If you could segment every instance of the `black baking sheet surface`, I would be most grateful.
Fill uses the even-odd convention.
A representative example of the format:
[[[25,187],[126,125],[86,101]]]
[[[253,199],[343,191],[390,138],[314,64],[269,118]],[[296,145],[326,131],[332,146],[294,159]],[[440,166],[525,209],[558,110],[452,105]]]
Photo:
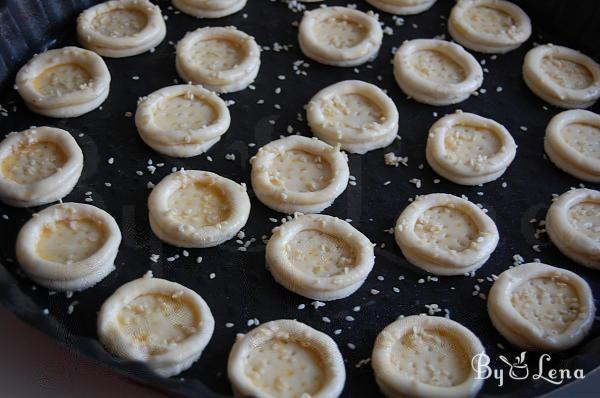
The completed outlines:
[[[218,20],[198,20],[175,11],[166,0],[158,2],[167,18],[167,38],[154,52],[123,59],[105,59],[112,75],[111,92],[103,107],[76,119],[49,119],[28,111],[10,83],[0,99],[9,116],[0,116],[1,134],[38,125],[54,126],[71,131],[84,152],[84,170],[78,185],[64,201],[84,202],[85,198],[114,216],[124,235],[114,272],[96,286],[67,298],[64,293],[51,294],[47,289],[37,287],[20,273],[14,259],[14,243],[17,231],[40,208],[18,209],[0,205],[0,302],[12,311],[60,341],[127,374],[162,389],[191,396],[231,395],[226,369],[227,356],[237,334],[249,331],[248,320],[257,318],[260,322],[293,317],[334,337],[346,361],[347,378],[344,396],[361,397],[379,395],[370,365],[355,366],[370,355],[376,334],[399,316],[427,312],[425,305],[436,304],[480,337],[497,369],[504,366],[498,359],[499,353],[513,359],[518,353],[493,328],[486,312],[486,301],[473,293],[476,283],[486,295],[491,285],[487,278],[512,266],[514,254],[572,270],[588,280],[597,296],[600,291],[600,275],[569,260],[551,245],[544,233],[537,239],[533,236],[538,225],[529,221],[543,219],[553,196],[581,183],[558,169],[542,156],[545,125],[559,110],[542,102],[527,89],[521,78],[522,57],[535,42],[563,44],[559,35],[541,35],[535,20],[533,37],[518,50],[498,57],[474,54],[486,69],[483,93],[455,106],[431,107],[407,99],[394,82],[391,63],[392,49],[407,39],[447,36],[445,21],[453,2],[440,0],[432,9],[418,16],[405,17],[400,27],[389,14],[381,13],[381,20],[394,31],[385,37],[377,60],[354,69],[328,67],[306,59],[297,46],[295,23],[303,14],[290,11],[282,1],[251,0],[242,12]],[[275,282],[265,268],[263,234],[267,236],[283,215],[270,210],[257,200],[250,189],[252,208],[243,239],[257,238],[244,253],[234,239],[215,248],[190,250],[187,258],[180,249],[161,243],[149,230],[147,211],[148,182],[157,183],[174,168],[208,170],[250,186],[248,160],[261,146],[291,131],[311,136],[304,118],[304,105],[320,88],[345,79],[362,79],[386,89],[398,107],[401,139],[384,149],[349,157],[349,167],[356,180],[324,213],[346,219],[376,243],[376,265],[362,288],[350,297],[314,310],[309,300],[289,292]],[[222,96],[236,102],[230,106],[232,122],[229,131],[207,154],[189,159],[168,158],[154,152],[139,139],[132,117],[139,97],[179,81],[175,69],[175,44],[186,32],[200,27],[233,25],[254,36],[260,45],[270,47],[262,52],[262,64],[255,88]],[[104,300],[118,287],[151,269],[155,276],[180,283],[197,291],[211,307],[216,323],[214,335],[199,361],[179,376],[166,380],[153,375],[143,366],[112,358],[97,342],[95,329],[96,313]],[[436,282],[407,262],[387,231],[412,196],[434,192],[452,193],[482,204],[497,224],[501,236],[498,248],[474,277],[440,277]],[[437,118],[458,109],[493,118],[508,127],[519,147],[515,161],[500,179],[481,187],[461,187],[438,177],[425,162],[425,146],[428,129]],[[591,370],[600,364],[597,323],[584,343],[574,350],[554,355],[550,367]],[[526,396],[542,394],[557,387],[542,380],[515,381],[508,379],[500,389],[492,379],[485,384],[481,396]],[[53,47],[75,45],[73,17],[65,32],[48,38]],[[409,158],[407,167],[385,167],[382,155],[391,151]],[[298,67],[307,75],[297,75],[292,65],[302,59],[310,65]],[[537,368],[537,356],[532,353],[527,356],[529,365]],[[152,174],[147,167],[150,160],[154,164],[165,163]],[[362,1],[355,3],[360,10],[373,9]],[[408,181],[415,178],[422,180],[420,189]],[[345,1],[327,1],[327,5],[347,5]],[[153,253],[161,256],[156,264],[149,259]],[[74,311],[69,315],[67,307],[75,301]],[[233,153],[236,160],[226,160],[224,155]],[[600,104],[590,109],[598,114]],[[585,184],[597,190],[598,184]]]

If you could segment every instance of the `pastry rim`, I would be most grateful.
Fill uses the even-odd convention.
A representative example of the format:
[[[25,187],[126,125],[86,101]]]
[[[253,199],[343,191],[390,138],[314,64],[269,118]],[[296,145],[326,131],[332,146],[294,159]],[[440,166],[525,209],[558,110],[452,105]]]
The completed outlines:
[[[345,367],[343,358],[335,341],[326,334],[305,324],[295,320],[285,319],[281,319],[267,322],[253,329],[236,340],[229,354],[227,370],[229,379],[236,393],[242,395],[254,395],[258,397],[264,396],[261,389],[256,387],[247,377],[245,373],[245,363],[244,359],[249,351],[260,344],[275,338],[280,340],[310,342],[310,349],[320,357],[322,366],[327,373],[325,385],[313,396],[326,397],[332,397],[339,396],[343,390],[346,377]]]
[[[578,344],[587,334],[594,320],[595,307],[591,290],[586,281],[574,272],[542,263],[526,263],[504,271],[493,284],[488,296],[488,312],[493,324],[503,336],[513,344],[525,348],[557,351],[570,348]],[[585,305],[584,309],[579,311],[578,315],[564,332],[555,336],[542,334],[536,326],[522,316],[514,307],[511,302],[512,292],[523,283],[533,279],[556,276],[560,275],[569,282],[570,286],[575,290],[581,302],[580,306]],[[515,335],[521,337],[523,341],[515,341]],[[584,319],[580,319],[582,314],[586,315]]]
[[[173,6],[184,13],[197,18],[219,18],[234,14],[240,11],[245,7],[247,0],[231,0],[229,7],[211,8],[210,5],[215,2],[209,2],[209,7],[204,8],[190,4],[190,0],[172,0]],[[191,0],[192,4],[195,0]]]
[[[188,32],[176,45],[176,68],[179,75],[184,81],[199,84],[211,90],[222,92],[231,92],[241,90],[249,85],[256,78],[260,65],[260,48],[253,37],[233,26],[226,27],[204,27]],[[212,40],[226,40],[238,43],[245,56],[241,63],[228,70],[214,71],[203,68],[197,67],[191,57],[193,53],[190,49],[197,41]]]
[[[377,86],[360,80],[345,80],[328,86],[322,89],[312,97],[306,107],[307,121],[315,136],[331,145],[340,144],[342,149],[355,153],[362,153],[389,145],[395,139],[397,132],[399,115],[393,100]],[[343,138],[338,138],[336,131],[324,125],[328,118],[323,114],[322,103],[335,95],[350,95],[353,94],[365,97],[377,106],[386,119],[383,123],[377,123],[377,128],[365,130],[363,135],[347,131],[341,134]]]
[[[588,56],[576,50],[567,47],[550,44],[540,45],[529,50],[525,56],[523,64],[523,78],[528,87],[539,97],[552,105],[563,108],[586,108],[595,103],[600,96],[600,66],[592,59]],[[585,88],[579,89],[572,89],[561,86],[552,79],[542,70],[541,65],[543,58],[551,54],[561,59],[565,59],[583,66],[592,76],[593,80],[591,85]]]
[[[402,373],[396,371],[390,361],[390,357],[393,346],[401,337],[401,333],[412,330],[424,324],[424,329],[442,327],[446,330],[450,330],[455,339],[461,341],[463,350],[470,351],[471,357],[477,354],[485,353],[485,349],[477,336],[462,324],[447,318],[422,314],[403,317],[387,325],[377,336],[372,353],[372,365],[377,383],[382,389],[393,393],[397,396],[411,396],[417,389],[420,396],[442,397],[453,396],[474,396],[481,388],[483,384],[483,379],[477,379],[474,370],[469,366],[469,375],[462,383],[449,387],[444,387],[428,384],[409,377],[402,377]]]
[[[530,18],[519,6],[509,1],[497,0],[461,0],[452,8],[448,22],[448,29],[450,34],[454,39],[465,47],[483,53],[505,53],[515,49],[528,40],[531,35],[532,30]],[[464,15],[470,8],[482,6],[489,7],[500,11],[510,15],[516,22],[518,28],[516,38],[509,37],[510,40],[504,40],[498,36],[481,32],[475,30],[470,23],[465,23],[466,19]]]
[[[374,266],[375,259],[373,247],[368,238],[347,222],[335,217],[320,214],[298,215],[294,220],[289,221],[273,229],[272,235],[267,243],[265,251],[267,267],[277,282],[292,292],[316,300],[334,300],[346,297],[355,292],[364,282]],[[353,248],[356,260],[354,264],[346,274],[331,276],[317,276],[308,274],[295,267],[286,256],[285,249],[287,243],[299,233],[307,230],[315,230],[341,240]]]
[[[224,101],[213,92],[204,88],[200,85],[190,85],[183,84],[164,87],[153,92],[143,99],[138,105],[135,116],[135,123],[138,131],[145,141],[149,141],[160,146],[199,145],[218,138],[228,130],[231,120],[230,113]],[[195,100],[199,99],[214,110],[216,114],[216,120],[200,129],[184,131],[170,129],[166,130],[162,129],[154,122],[155,110],[161,103],[185,95],[193,95]],[[192,139],[186,142],[186,138]]]
[[[357,66],[366,62],[377,54],[382,43],[383,33],[378,21],[376,14],[371,14],[347,7],[337,6],[326,6],[317,8],[305,12],[299,26],[298,37],[301,50],[308,57],[320,63],[336,66],[348,67]],[[315,36],[314,29],[314,25],[327,18],[343,16],[365,26],[367,31],[361,42],[351,47],[341,48],[341,49],[322,44],[320,40]]]
[[[178,283],[163,279],[152,277],[150,274],[126,283],[113,292],[102,305],[97,318],[97,330],[99,338],[105,348],[114,355],[130,360],[143,362],[161,376],[168,377],[179,373],[188,368],[199,358],[211,339],[214,329],[214,318],[207,303],[198,293]],[[114,324],[119,312],[130,302],[141,295],[166,293],[171,294],[182,292],[188,305],[194,305],[194,309],[200,316],[201,320],[199,330],[179,342],[175,348],[155,356],[147,356],[128,341]],[[111,341],[113,338],[116,342]]]
[[[499,240],[498,230],[493,220],[477,206],[469,201],[453,195],[440,193],[419,196],[407,206],[399,216],[394,229],[396,241],[406,258],[406,253],[413,260],[420,260],[420,264],[411,263],[430,272],[442,275],[460,275],[478,268],[484,264],[495,249]],[[414,227],[421,214],[434,207],[448,207],[460,211],[478,227],[478,236],[467,249],[457,252],[453,252],[441,249],[436,246],[432,247],[429,243],[421,241],[414,231]],[[474,242],[478,243],[476,249],[472,248]],[[481,237],[482,241],[476,242]]]
[[[108,95],[111,78],[109,70],[101,57],[92,51],[73,46],[68,46],[62,48],[54,49],[35,55],[17,72],[16,79],[17,90],[25,102],[34,112],[51,117],[73,117],[81,115],[94,109],[102,103]],[[92,77],[93,85],[82,90],[73,91],[59,96],[42,96],[34,85],[35,79],[48,69],[62,64],[74,64],[83,69]]]
[[[109,213],[93,205],[71,202],[54,204],[33,215],[33,217],[24,224],[17,235],[16,250],[17,260],[22,270],[36,282],[46,287],[58,290],[83,290],[100,281],[114,269],[114,260],[117,255],[122,236],[119,228],[115,220]],[[40,233],[45,225],[63,220],[74,216],[81,216],[80,219],[89,219],[101,221],[106,235],[103,245],[87,258],[71,263],[66,270],[63,264],[44,259],[36,252]]]
[[[562,133],[563,129],[571,124],[577,123],[593,125],[600,130],[600,115],[594,113],[583,109],[575,109],[561,112],[554,116],[550,121],[546,128],[546,133],[544,141],[545,150],[550,160],[563,170],[581,179],[594,182],[600,182],[600,159],[595,159],[585,155],[578,151],[566,142]]]
[[[421,102],[431,105],[449,105],[464,101],[483,84],[483,72],[480,65],[474,57],[458,44],[438,39],[414,39],[404,41],[394,56],[393,63],[394,78],[404,93]],[[464,79],[457,83],[447,83],[441,84],[425,78],[413,68],[410,62],[413,53],[424,50],[435,51],[449,58],[461,67],[465,75]]]
[[[182,170],[170,174],[163,178],[153,189],[149,196],[148,201],[149,216],[151,228],[155,235],[161,240],[178,247],[201,248],[216,246],[230,239],[242,229],[246,223],[250,213],[250,201],[245,187],[229,179],[208,171],[198,170]],[[207,225],[200,227],[192,227],[196,230],[192,232],[180,230],[180,225],[189,225],[189,224],[177,221],[168,214],[170,210],[168,205],[170,198],[182,185],[197,182],[218,186],[230,206],[228,218],[213,225]]]
[[[58,146],[67,158],[66,162],[53,174],[43,179],[27,184],[22,184],[7,178],[0,169],[0,198],[8,204],[23,207],[36,206],[53,202],[67,195],[75,186],[82,172],[84,159],[82,151],[74,138],[67,131],[57,128],[45,126],[41,126],[17,132],[11,132],[5,139],[0,142],[0,164],[2,164],[5,158],[13,153],[13,149],[22,143],[31,140],[38,142],[44,142],[48,141]],[[56,187],[65,188],[69,191],[64,195],[56,195]]]
[[[585,235],[576,230],[572,225],[570,221],[569,212],[572,207],[582,202],[591,201],[600,205],[600,191],[584,188],[569,190],[561,195],[553,202],[548,211],[546,217],[546,228],[551,241],[559,248],[562,253],[583,265],[593,268],[600,268],[600,243]]]
[[[105,57],[126,57],[140,54],[161,43],[166,34],[166,28],[160,7],[147,0],[111,0],[88,8],[82,12],[77,19],[77,32],[79,43]],[[93,20],[101,14],[121,9],[138,11],[144,14],[146,18],[146,24],[142,30],[132,35],[121,37],[106,36],[92,27]]]
[[[292,135],[272,141],[260,148],[255,156],[251,158],[252,169],[251,174],[252,185],[255,193],[261,202],[278,211],[293,213],[295,211],[302,211],[306,208],[326,208],[340,195],[344,192],[347,186],[349,177],[349,170],[346,155],[340,151],[338,146],[334,147],[314,137],[310,138],[296,135]],[[289,150],[299,150],[320,157],[329,164],[332,175],[330,183],[324,188],[318,191],[300,192],[279,188],[270,183],[269,172],[273,158]],[[308,212],[318,212],[316,211],[304,211]],[[282,194],[286,196],[282,199]]]
[[[517,147],[512,136],[504,126],[494,120],[471,113],[456,112],[456,113],[446,115],[436,121],[431,127],[429,131],[426,149],[427,160],[431,167],[439,174],[453,182],[465,185],[475,185],[491,181],[496,179],[505,172],[515,158]],[[471,127],[482,128],[494,134],[501,144],[500,150],[491,157],[487,158],[480,171],[477,171],[463,163],[455,164],[446,159],[445,137],[452,127],[463,124]]]

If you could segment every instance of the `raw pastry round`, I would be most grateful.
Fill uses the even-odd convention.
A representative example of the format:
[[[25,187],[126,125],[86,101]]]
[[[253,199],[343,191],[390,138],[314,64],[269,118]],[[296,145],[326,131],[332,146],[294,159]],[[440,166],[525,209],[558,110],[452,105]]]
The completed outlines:
[[[575,346],[587,335],[594,321],[595,310],[592,292],[586,281],[573,272],[541,263],[527,263],[509,269],[503,272],[493,284],[488,297],[488,313],[495,328],[513,345],[528,350],[555,351],[566,350]]]
[[[584,110],[569,110],[560,113],[553,117],[547,127],[544,143],[545,151],[552,162],[558,167],[564,171],[582,180],[596,183],[600,183],[600,115]]]
[[[363,64],[375,58],[381,45],[383,34],[376,15],[371,12],[367,13],[345,7],[322,7],[305,12],[300,24],[298,40],[302,52],[308,57],[320,63],[330,65],[342,67],[351,67]]]
[[[247,0],[172,0],[173,5],[182,12],[197,18],[219,18],[233,14],[241,10],[245,7]]]
[[[347,222],[332,216],[311,214],[313,215],[302,215],[275,228],[266,248],[266,264],[276,281],[286,288],[300,295],[316,300],[335,300],[347,297],[356,291],[364,282],[373,267],[375,259],[373,247],[369,239]]]
[[[176,85],[157,90],[139,103],[135,117],[136,126],[141,138],[150,146],[158,152],[172,157],[187,157],[196,156],[204,152],[218,141],[223,134],[228,130],[230,123],[230,114],[225,102],[214,93],[199,86],[189,85]]]
[[[194,362],[198,360],[214,332],[214,319],[206,302],[196,292],[177,283],[153,277],[150,271],[144,277],[128,282],[115,291],[103,304],[98,315],[97,330],[100,341],[110,352],[119,357],[134,361],[143,362],[155,372],[164,377],[173,376],[191,367]]]
[[[228,359],[228,376],[236,396],[251,396],[257,398],[295,398],[299,397],[336,398],[341,395],[346,379],[344,361],[336,343],[329,336],[298,321],[283,319],[264,323],[239,338],[233,346]]]
[[[499,240],[499,235],[494,221],[477,206],[469,201],[449,194],[435,193],[418,197],[402,212],[397,221],[395,229],[395,235],[396,241],[406,259],[414,265],[434,274],[441,275],[462,275],[480,268],[487,260],[496,247]]]
[[[442,40],[434,39],[416,39],[405,41],[397,51],[394,57],[394,75],[397,83],[404,93],[418,101],[426,104],[440,106],[458,103],[465,100],[480,87],[483,81],[483,72],[480,65],[474,57],[457,44]]]
[[[376,8],[389,13],[399,15],[414,15],[425,11],[432,7],[436,0],[367,0],[367,2]]]
[[[594,104],[600,96],[600,66],[591,58],[575,50],[565,47],[549,44],[538,46],[530,50],[525,57],[523,67],[523,78],[528,87],[539,97],[552,105],[563,108],[587,108]]]
[[[448,22],[448,30],[453,39],[465,47],[469,49],[483,53],[506,53],[519,47],[530,37],[532,29],[530,20],[526,13],[518,6],[508,1],[500,0],[459,0],[452,10]]]
[[[347,80],[329,86],[321,90],[311,99],[306,108],[307,112],[307,121],[314,135],[331,145],[340,144],[341,148],[349,152],[363,154],[369,151],[390,145],[396,137],[398,129],[398,112],[394,103],[380,88],[372,84],[356,80]]]
[[[517,147],[512,137],[505,127],[493,120],[470,113],[457,112],[443,117],[433,124],[429,132],[426,150],[426,157],[429,164],[437,173],[451,181],[463,185],[476,185],[486,183],[497,179],[504,173],[515,157]]]
[[[250,202],[245,186],[211,172],[195,170],[182,170],[169,175],[155,186],[148,199],[149,217],[150,225],[154,233],[163,241],[178,247],[191,248],[203,248],[216,246],[230,239],[240,231],[246,223],[250,210]]]
[[[176,46],[176,66],[178,74],[184,81],[202,85],[208,89],[223,93],[233,92],[243,90],[255,80],[260,67],[260,48],[252,37],[230,25],[230,27],[207,27],[188,32]]]
[[[259,149],[258,153],[251,160],[252,169],[251,176],[252,185],[257,198],[265,205],[279,212],[291,214],[295,212],[310,213],[318,213],[330,206],[333,202],[347,187],[349,176],[349,171],[346,155],[337,147],[333,147],[326,143],[315,138],[293,135],[273,141]]]
[[[99,282],[115,269],[114,263],[121,240],[121,233],[113,217],[105,211],[91,205],[76,203],[61,203],[49,207],[34,215],[21,229],[18,235],[16,245],[16,257],[23,271],[38,284],[53,290],[63,291],[84,290]]]
[[[582,265],[596,269],[600,269],[600,191],[588,189],[575,189],[565,192],[556,200],[552,204],[546,216],[546,229],[550,238],[563,254]]]
[[[80,14],[77,20],[77,32],[79,42],[85,47],[103,56],[117,58],[133,56],[143,53],[159,45],[166,36],[166,26],[159,6],[153,4],[147,0],[114,0],[99,4],[87,9]]]
[[[94,52],[76,47],[65,47],[60,49],[49,50],[41,54],[36,55],[19,70],[16,77],[16,84],[19,93],[28,107],[32,111],[49,117],[62,118],[76,117],[89,112],[101,105],[108,96],[111,77],[108,69],[101,57]]]
[[[31,207],[47,204],[61,199],[70,193],[76,184],[81,174],[83,167],[83,153],[75,140],[67,131],[50,127],[38,127],[23,131],[10,133],[0,144],[0,200],[9,205],[17,207]]]
[[[483,379],[478,378],[472,366],[472,357],[486,352],[478,337],[465,327],[457,322],[443,317],[420,315],[414,315],[402,318],[390,324],[377,336],[372,353],[372,365],[378,386],[385,396],[389,398],[412,397],[474,397],[483,386]]]

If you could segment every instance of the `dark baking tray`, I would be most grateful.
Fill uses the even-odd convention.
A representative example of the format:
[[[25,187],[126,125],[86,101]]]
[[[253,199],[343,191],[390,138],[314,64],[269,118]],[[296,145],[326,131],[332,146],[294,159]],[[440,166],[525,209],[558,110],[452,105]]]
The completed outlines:
[[[281,1],[251,0],[242,12],[219,20],[198,20],[175,12],[165,0],[159,2],[167,19],[168,38],[153,52],[126,59],[105,59],[112,74],[111,94],[102,108],[75,119],[49,119],[29,112],[12,87],[15,72],[31,54],[52,47],[77,44],[74,37],[75,15],[94,1],[0,1],[0,76],[4,89],[0,102],[8,111],[7,117],[0,117],[0,130],[3,134],[35,125],[51,125],[71,131],[84,151],[84,171],[77,187],[64,201],[83,202],[90,191],[94,204],[112,213],[124,232],[115,271],[99,284],[70,298],[37,287],[20,273],[14,259],[15,234],[37,209],[17,209],[0,205],[0,236],[0,303],[25,320],[67,346],[95,358],[122,373],[160,389],[187,396],[215,397],[232,393],[226,375],[227,355],[237,333],[248,331],[247,320],[257,318],[261,321],[293,317],[335,337],[347,364],[346,397],[379,396],[370,365],[356,367],[357,362],[370,356],[373,342],[380,330],[399,316],[427,312],[425,305],[435,303],[480,336],[497,369],[504,366],[497,358],[502,353],[511,359],[518,354],[495,330],[488,319],[485,301],[472,294],[477,283],[486,294],[491,284],[485,277],[500,273],[513,263],[514,253],[575,271],[590,283],[596,296],[600,296],[600,275],[573,263],[552,246],[545,235],[535,240],[532,218],[543,219],[553,196],[581,184],[543,158],[543,134],[548,120],[560,110],[546,105],[526,88],[521,78],[521,61],[534,42],[550,42],[577,47],[596,57],[599,52],[599,2],[521,1],[533,19],[534,33],[530,41],[514,52],[496,58],[475,54],[488,70],[483,86],[488,92],[451,107],[430,107],[406,99],[393,80],[391,64],[392,50],[404,40],[446,34],[445,21],[453,2],[440,0],[432,9],[420,15],[405,18],[404,26],[396,26],[390,15],[382,13],[380,18],[395,31],[386,37],[377,60],[356,69],[333,68],[309,61],[308,76],[296,75],[292,69],[294,61],[305,59],[297,46],[295,22],[302,18]],[[258,240],[242,253],[233,240],[213,249],[192,250],[186,259],[177,248],[161,243],[149,230],[147,212],[148,181],[157,182],[175,167],[209,170],[250,185],[248,160],[258,148],[292,129],[310,136],[308,126],[297,117],[313,94],[325,86],[344,79],[362,79],[386,88],[399,109],[401,141],[362,156],[350,155],[349,165],[359,184],[348,188],[325,213],[347,219],[377,244],[375,268],[362,288],[350,297],[315,310],[308,300],[281,288],[264,268],[264,246],[260,239],[276,225],[268,219],[284,217],[260,204],[251,191],[252,209],[245,233]],[[231,129],[208,154],[189,159],[173,159],[156,154],[141,141],[127,112],[135,112],[137,99],[176,80],[173,45],[188,31],[203,26],[233,25],[255,36],[259,44],[273,48],[274,42],[288,46],[288,51],[264,51],[256,88],[223,96],[233,101]],[[216,321],[216,331],[200,360],[180,377],[161,379],[142,366],[112,357],[97,342],[95,328],[96,312],[104,300],[120,285],[140,276],[150,268],[156,276],[176,281],[194,289],[208,301]],[[406,263],[388,230],[411,196],[434,192],[464,195],[486,207],[498,226],[501,236],[498,248],[476,277],[440,277],[438,282],[427,281],[427,275]],[[436,176],[426,164],[424,150],[428,128],[436,118],[459,108],[501,121],[512,133],[519,147],[517,157],[503,177],[482,187],[462,187],[444,180],[434,185]],[[591,370],[600,364],[600,329],[596,323],[588,338],[574,350],[553,355],[549,367]],[[480,396],[536,396],[557,388],[546,381],[506,381],[502,389],[489,379]],[[409,167],[384,167],[383,154],[390,151],[409,157]],[[146,168],[148,160],[166,164],[151,175]],[[529,365],[537,369],[537,354],[527,355]],[[408,181],[414,177],[423,180],[420,190]],[[162,255],[157,264],[148,260],[152,253]],[[74,300],[79,301],[71,315],[66,309]],[[356,2],[360,10],[372,9],[366,3]],[[347,5],[345,1],[327,1],[327,5]],[[228,152],[237,155],[234,161],[224,160]],[[170,263],[166,259],[177,254],[182,257]],[[236,323],[233,328],[225,328],[226,321]],[[197,256],[205,258],[201,264],[194,263]],[[531,248],[537,244],[542,249],[540,254]],[[111,156],[116,160],[112,166],[106,162]],[[331,323],[322,322],[322,316],[330,317]],[[302,303],[308,305],[303,311],[296,308]],[[599,103],[590,109],[599,113]],[[343,329],[338,337],[331,332]],[[344,320],[352,314],[354,322]],[[373,296],[370,289],[381,291]]]

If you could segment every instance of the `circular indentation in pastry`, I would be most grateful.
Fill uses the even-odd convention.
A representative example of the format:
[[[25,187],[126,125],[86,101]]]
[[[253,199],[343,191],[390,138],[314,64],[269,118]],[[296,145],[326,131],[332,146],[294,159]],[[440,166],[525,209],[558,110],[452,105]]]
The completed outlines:
[[[425,11],[432,7],[436,0],[367,0],[367,2],[376,8],[389,13],[399,15],[414,15]]]
[[[496,329],[513,345],[529,350],[556,351],[569,349],[577,345],[589,331],[594,320],[595,309],[591,290],[586,281],[573,272],[541,263],[527,263],[504,271],[494,283],[488,297],[488,313]]]
[[[260,50],[254,38],[238,30],[234,27],[204,27],[188,33],[177,45],[176,52],[176,67],[179,75],[184,81],[199,84],[211,90],[224,93],[242,90],[252,83],[257,76],[260,66]]]
[[[233,181],[210,172],[194,170],[186,170],[170,174],[155,186],[149,197],[148,202],[150,224],[153,231],[161,240],[178,247],[195,248],[203,248],[216,246],[232,238],[246,223],[250,210],[250,202],[245,187]]]
[[[342,67],[350,67],[360,65],[376,57],[382,42],[382,30],[376,16],[372,12],[366,13],[345,7],[321,7],[305,13],[299,27],[299,44],[302,51],[306,56],[320,63]]]
[[[295,212],[310,213],[318,213],[330,206],[333,202],[346,188],[349,176],[349,172],[346,155],[337,147],[333,147],[326,143],[317,139],[294,135],[276,140],[260,148],[257,154],[251,160],[252,167],[251,178],[253,189],[258,199],[267,206],[277,211],[290,214]]]
[[[345,379],[345,369],[343,359],[335,341],[325,334],[297,321],[284,319],[265,323],[238,338],[230,353],[228,361],[228,377],[237,396],[250,396],[258,398],[267,398],[271,397],[290,398],[309,396],[324,398],[334,398],[339,396],[343,390]]]
[[[79,42],[85,47],[103,56],[116,58],[125,57],[141,54],[159,45],[166,35],[166,26],[159,6],[153,4],[147,0],[113,0],[96,5],[83,11],[77,19],[77,32]]]
[[[64,203],[51,206],[34,215],[21,229],[18,235],[16,245],[16,257],[23,271],[35,282],[50,289],[63,291],[68,290],[83,290],[96,284],[114,270],[114,262],[121,239],[121,233],[113,217],[105,211],[91,205],[75,203]]]
[[[135,117],[136,126],[141,138],[156,151],[169,156],[180,157],[198,156],[219,140],[229,127],[230,123],[230,114],[225,102],[212,92],[199,86],[187,85],[176,85],[157,90],[139,103]]]
[[[544,143],[545,151],[552,162],[558,167],[564,171],[582,180],[596,183],[600,182],[600,115],[584,110],[568,110],[560,113],[553,117],[547,127]]]
[[[394,75],[397,83],[403,92],[417,101],[431,105],[448,105],[461,102],[465,100],[480,87],[483,81],[483,72],[476,59],[459,45],[447,41],[435,39],[417,39],[404,42],[397,51],[394,57]]]
[[[247,0],[172,0],[173,5],[178,9],[187,14],[199,18],[219,18],[233,14],[241,10],[245,7]]]
[[[575,189],[566,192],[553,202],[546,216],[546,229],[550,238],[563,254],[582,265],[596,269],[600,269],[600,191],[588,189]]]
[[[199,358],[210,339],[214,330],[214,319],[206,302],[195,292],[177,283],[152,277],[152,273],[148,272],[145,276],[125,284],[115,291],[103,304],[98,315],[97,330],[100,341],[112,354],[129,360],[143,362],[161,376],[168,377],[178,374],[187,369]]]
[[[398,129],[398,112],[394,103],[381,89],[374,85],[359,80],[350,80],[337,83],[327,87],[318,92],[310,101],[307,106],[307,120],[314,135],[331,145],[340,144],[341,148],[349,152],[363,154],[368,151],[385,147],[392,143],[396,136]]]
[[[499,239],[499,235],[494,221],[485,214],[482,209],[467,200],[448,194],[437,194],[418,196],[401,214],[396,222],[395,233],[396,242],[407,260],[414,265],[434,274],[441,275],[461,275],[476,270],[484,264],[495,249]]]
[[[500,0],[460,0],[452,9],[448,23],[448,30],[453,39],[468,49],[484,53],[505,53],[515,49],[525,42],[531,36],[531,21],[525,12],[519,7],[511,2]]]
[[[76,184],[81,174],[83,166],[83,154],[75,139],[66,131],[50,127],[38,127],[23,131],[10,133],[0,144],[0,200],[9,205],[19,207],[31,207],[50,203],[61,199],[70,193]]]
[[[483,385],[483,379],[478,378],[471,365],[473,356],[486,352],[479,339],[468,329],[455,321],[441,317],[422,315],[412,315],[398,320],[385,327],[376,339],[372,355],[372,363],[377,383],[386,397],[406,397],[410,396],[429,397],[474,397]]]
[[[426,149],[426,155],[428,163],[437,173],[451,181],[463,185],[476,185],[486,183],[497,179],[504,173],[516,155],[516,145],[512,137],[505,127],[493,120],[469,113],[459,112],[441,117],[430,129]]]
[[[102,58],[95,53],[87,50],[75,47],[65,47],[60,49],[50,50],[35,56],[20,69],[16,77],[16,83],[18,91],[28,107],[34,112],[50,117],[63,118],[76,117],[91,111],[101,105],[108,95],[110,82],[110,74]]]
[[[538,46],[532,49],[526,54],[523,66],[523,77],[526,84],[536,95],[552,105],[563,108],[586,108],[594,104],[600,96],[600,65],[589,57],[575,50],[565,47],[549,44]]]
[[[374,249],[368,238],[345,221],[326,215],[302,215],[275,228],[266,248],[266,264],[276,281],[289,290],[306,297],[317,300],[334,300],[344,298],[355,292],[363,283],[374,265]]]

